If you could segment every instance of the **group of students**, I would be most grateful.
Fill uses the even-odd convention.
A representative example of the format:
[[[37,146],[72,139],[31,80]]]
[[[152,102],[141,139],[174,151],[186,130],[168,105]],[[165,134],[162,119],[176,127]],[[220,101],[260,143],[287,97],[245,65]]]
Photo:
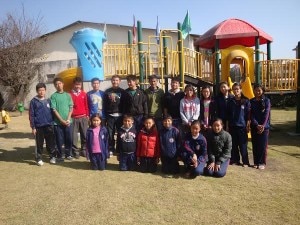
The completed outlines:
[[[73,82],[73,88],[70,93],[64,92],[62,79],[58,78],[53,79],[56,92],[51,95],[50,99],[45,98],[46,84],[40,83],[36,85],[37,96],[31,100],[29,113],[30,123],[36,142],[36,160],[38,165],[43,165],[42,156],[44,139],[50,156],[50,164],[66,159],[71,160],[85,155],[90,161],[92,170],[105,170],[108,158],[113,154],[117,155],[120,171],[137,170],[143,172],[156,173],[160,159],[162,172],[169,175],[180,173],[179,160],[183,160],[186,177],[195,177],[199,175],[209,175],[219,177],[225,176],[229,164],[240,164],[240,152],[241,154],[243,167],[250,166],[248,156],[247,147],[248,133],[251,126],[251,132],[253,145],[254,167],[264,169],[266,162],[266,152],[269,126],[270,102],[263,94],[263,88],[259,85],[254,86],[255,97],[249,101],[241,92],[241,86],[236,83],[231,87],[234,95],[230,95],[228,86],[224,81],[220,85],[220,95],[213,99],[210,87],[202,87],[200,100],[197,96],[194,87],[186,84],[184,92],[180,90],[180,79],[174,76],[171,81],[171,89],[165,93],[158,85],[159,79],[155,76],[150,76],[149,81],[150,87],[145,90],[140,89],[137,84],[137,78],[133,75],[127,76],[128,88],[125,90],[119,87],[120,83],[120,77],[116,75],[111,78],[112,87],[104,91],[100,91],[100,81],[97,77],[91,80],[93,90],[86,93],[82,90],[82,78],[76,77]],[[81,146],[78,146],[78,133],[80,134]]]

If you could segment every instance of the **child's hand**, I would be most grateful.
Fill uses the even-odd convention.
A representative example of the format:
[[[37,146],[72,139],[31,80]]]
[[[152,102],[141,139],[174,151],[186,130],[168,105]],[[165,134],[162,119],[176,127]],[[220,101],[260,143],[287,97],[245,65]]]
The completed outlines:
[[[158,164],[160,160],[158,156],[156,159],[156,164]]]
[[[137,157],[137,165],[140,165],[140,157]]]
[[[214,171],[216,172],[220,170],[220,165],[216,164],[215,163]]]
[[[34,129],[36,128],[32,129],[32,133],[35,137],[36,133],[36,129]]]
[[[206,167],[210,170],[214,170],[215,166],[215,163],[213,162],[211,163]]]

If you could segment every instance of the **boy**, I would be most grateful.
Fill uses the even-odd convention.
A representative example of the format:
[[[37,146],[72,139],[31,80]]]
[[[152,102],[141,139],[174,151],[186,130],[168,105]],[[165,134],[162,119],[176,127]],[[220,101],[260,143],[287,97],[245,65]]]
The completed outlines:
[[[181,141],[180,140],[180,134],[178,129],[172,126],[172,117],[168,115],[164,117],[163,122],[163,127],[160,132],[160,137],[161,155],[162,169],[162,173],[167,174],[175,174],[179,173],[179,164],[177,159]]]
[[[160,131],[162,127],[163,106],[163,101],[164,91],[160,88],[157,86],[158,80],[157,76],[155,75],[153,75],[149,77],[149,79],[150,87],[144,91],[146,95],[148,100],[147,102],[148,104],[148,108],[149,116],[153,117],[155,120],[156,125],[158,130]]]
[[[141,129],[143,121],[143,117],[144,118],[148,117],[148,113],[147,98],[143,91],[138,88],[137,85],[137,79],[135,75],[128,75],[127,77],[128,89],[124,90],[126,91],[126,95],[124,97],[124,102],[126,102],[126,104],[124,107],[124,113],[132,115],[134,117],[134,121],[137,132]]]
[[[56,155],[55,148],[55,139],[53,123],[53,117],[52,112],[50,106],[50,99],[45,98],[46,89],[46,85],[43,83],[39,83],[36,85],[36,89],[37,95],[30,101],[29,112],[29,116],[30,124],[32,132],[35,137],[36,145],[35,154],[35,158],[38,166],[42,166],[44,163],[42,159],[44,139],[46,143],[46,148],[49,154],[50,158],[50,164],[56,164],[55,153]]]
[[[124,115],[123,120],[123,126],[119,129],[117,137],[117,149],[116,147],[117,158],[119,162],[119,166],[121,171],[133,170],[135,169],[136,161],[135,155],[136,149],[136,131],[134,126],[133,125],[134,120],[132,116],[126,115]]]
[[[89,112],[86,93],[82,90],[82,79],[79,77],[75,77],[73,81],[73,88],[70,93],[71,96],[74,104],[72,113],[73,127],[72,140],[73,138],[73,151],[75,155],[75,158],[79,158],[81,154],[84,158],[86,156],[86,152],[85,148],[86,144],[86,132],[88,128],[88,120]],[[77,146],[78,142],[78,133],[80,133],[81,147],[79,150],[79,146]]]
[[[65,92],[63,88],[64,84],[62,78],[56,77],[53,82],[55,87],[57,91],[51,95],[51,107],[53,111],[55,117],[54,121],[54,125],[56,139],[57,149],[57,160],[62,162],[64,161],[64,157],[69,160],[73,160],[72,153],[71,148],[72,150],[72,127],[71,125],[72,121],[71,117],[73,109],[73,102],[71,97],[69,93]],[[64,153],[62,147],[64,144]]]
[[[124,100],[123,102],[125,91],[121,88],[119,86],[120,82],[120,78],[118,75],[114,75],[113,77],[112,75],[111,81],[112,87],[107,89],[104,93],[104,100],[103,104],[105,111],[107,127],[109,135],[109,144],[110,152],[111,154],[115,152],[115,140],[114,136],[116,131],[121,127],[122,123],[122,116],[124,105]]]
[[[182,124],[181,120],[180,111],[180,103],[181,99],[185,96],[184,92],[180,90],[180,79],[177,77],[173,77],[171,80],[171,88],[164,96],[164,115],[170,115],[173,119],[173,126],[174,126],[179,129],[181,124]]]
[[[94,114],[99,113],[103,121],[105,118],[105,116],[103,110],[103,104],[104,92],[100,90],[100,79],[98,78],[93,78],[91,81],[91,83],[93,90],[92,90],[87,93],[89,110],[90,112],[90,117]],[[103,122],[102,124],[104,124]]]

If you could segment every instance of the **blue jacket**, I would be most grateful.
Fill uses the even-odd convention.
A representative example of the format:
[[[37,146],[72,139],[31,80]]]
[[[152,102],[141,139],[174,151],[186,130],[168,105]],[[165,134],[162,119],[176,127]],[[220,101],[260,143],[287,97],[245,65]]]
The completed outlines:
[[[228,118],[230,128],[231,127],[241,127],[245,128],[247,125],[247,121],[250,121],[250,102],[247,98],[243,97],[242,98],[239,102],[235,98],[231,98],[228,103],[227,108]]]
[[[30,125],[32,129],[53,125],[53,116],[52,111],[50,105],[50,99],[46,99],[42,100],[37,97],[34,97],[30,102],[29,111],[29,115]]]
[[[99,113],[103,120],[104,118],[105,120],[104,107],[104,92],[100,90],[96,91],[92,90],[88,92],[87,93],[89,110],[90,112],[90,116],[91,116],[96,113]]]
[[[234,96],[231,94],[228,95],[228,98],[225,98],[223,94],[219,94],[215,99],[216,117],[222,119],[222,120],[224,124],[227,120],[227,112],[228,104],[229,100],[233,98]]]
[[[106,128],[102,126],[101,127],[99,133],[99,140],[101,151],[102,156],[105,160],[110,157],[108,149],[108,133]],[[88,156],[92,154],[93,135],[93,128],[91,127],[89,128],[88,129],[86,135],[86,144],[87,156],[88,160],[90,157]]]
[[[207,160],[207,142],[205,137],[201,134],[195,139],[192,136],[190,132],[186,137],[185,141],[184,141],[182,149],[183,157],[183,158],[193,156],[191,155],[196,154],[199,162],[206,162]]]
[[[180,134],[178,129],[174,127],[172,127],[168,129],[164,127],[163,127],[159,133],[160,133],[161,154],[161,156],[171,158],[177,157],[179,148],[180,148]]]
[[[260,100],[255,100],[257,99],[253,98],[250,100],[251,108],[251,128],[255,129],[257,125],[263,125],[265,129],[269,129],[270,127],[270,110],[271,106],[270,101],[268,98],[264,97]]]

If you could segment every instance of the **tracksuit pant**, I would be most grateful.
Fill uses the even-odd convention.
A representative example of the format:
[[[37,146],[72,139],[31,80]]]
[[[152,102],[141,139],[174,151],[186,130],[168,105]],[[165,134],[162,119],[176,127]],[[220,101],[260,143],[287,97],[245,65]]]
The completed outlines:
[[[252,128],[251,130],[252,148],[253,153],[254,165],[266,165],[267,150],[268,144],[269,129],[263,131],[263,133],[259,134],[257,133],[256,129]]]
[[[72,123],[70,126],[56,125],[54,126],[55,130],[56,141],[57,147],[57,158],[62,158],[70,156],[72,156],[72,150],[71,152],[72,146]],[[63,150],[63,146],[64,144],[64,148]]]
[[[43,149],[44,141],[45,139],[46,144],[46,148],[50,158],[55,157],[56,155],[55,142],[54,127],[52,126],[46,126],[44,127],[36,128],[36,134],[35,138],[36,144],[35,157],[37,162],[42,159]]]
[[[114,137],[116,132],[122,125],[122,116],[115,116],[107,115],[106,122],[106,126],[108,131],[109,137],[109,150],[113,152],[115,152],[115,146],[116,142]]]
[[[86,132],[88,128],[88,122],[89,124],[88,117],[84,116],[84,117],[75,118],[71,118],[73,119],[73,124],[72,122],[73,127],[72,132],[72,148],[75,155],[76,156],[80,156],[80,152],[82,156],[86,156]],[[78,132],[80,135],[81,146],[78,146]]]
[[[140,160],[139,171],[145,173],[155,173],[157,170],[157,159],[153,157],[140,157]]]
[[[162,173],[169,174],[178,174],[179,172],[179,164],[177,158],[177,156],[173,157],[173,158],[165,156],[161,156],[161,160],[162,168],[161,166],[162,172]]]
[[[240,163],[240,155],[241,153],[242,163],[245,164],[249,165],[249,160],[247,147],[248,141],[248,137],[247,132],[245,127],[231,127],[230,126],[229,131],[232,137],[232,145],[231,158],[230,162],[233,163]]]
[[[90,159],[91,167],[92,170],[105,170],[107,162],[107,161],[102,155],[102,153],[93,153],[89,155]]]
[[[126,171],[130,170],[131,171],[135,170],[136,166],[136,159],[135,152],[130,152],[132,153],[120,153],[119,158],[119,169],[122,171]]]

